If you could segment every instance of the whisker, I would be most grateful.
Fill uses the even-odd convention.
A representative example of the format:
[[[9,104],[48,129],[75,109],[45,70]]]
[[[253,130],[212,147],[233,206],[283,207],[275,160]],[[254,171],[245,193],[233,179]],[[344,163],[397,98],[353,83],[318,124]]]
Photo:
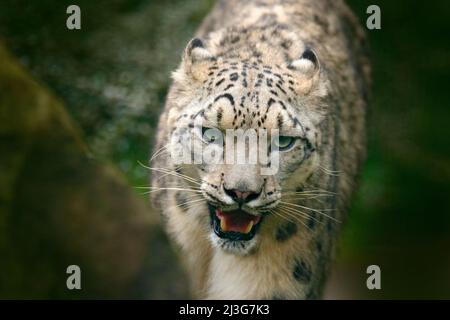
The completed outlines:
[[[161,175],[161,176],[156,179],[156,181],[160,181],[163,178],[169,175],[173,175],[170,173],[173,172],[175,174],[180,174],[177,171],[177,169],[180,167],[177,167],[179,166],[175,167],[175,169],[170,171],[171,172],[167,171],[168,172]],[[167,170],[169,170],[168,168]],[[182,176],[181,178],[183,178]]]
[[[315,221],[320,224],[322,224],[324,223],[313,216],[309,214],[295,208],[285,207],[287,206],[281,206],[281,208],[282,208],[289,211],[294,214],[299,214],[304,217],[310,219],[314,220]]]
[[[290,222],[295,223],[295,222],[291,220],[288,218],[287,218],[279,213],[274,211],[270,211],[271,213],[277,216],[282,218],[282,219]]]
[[[184,178],[193,182],[197,182],[198,184],[198,180],[194,179],[194,178],[187,175],[182,174],[176,171],[176,169],[174,170],[163,168],[155,168],[149,167],[150,170],[153,170],[159,172],[170,174],[172,174],[176,176]],[[178,168],[180,167],[175,167]]]
[[[320,195],[308,195],[302,196],[304,195],[289,194],[285,194],[287,195],[283,195],[282,198],[286,197],[298,199],[316,199],[320,198]]]
[[[327,167],[319,166],[319,169],[323,171],[326,174],[333,176],[338,176],[343,172],[341,171],[335,171],[325,168]]]
[[[140,189],[159,189],[176,188],[181,188],[184,190],[196,190],[200,191],[201,189],[198,187],[191,187],[187,188],[184,186],[172,185],[168,185],[163,187],[147,186],[136,186],[133,188]]]
[[[169,143],[165,145],[161,147],[161,148],[154,152],[155,153],[151,156],[150,161],[150,162],[154,159],[160,154],[158,153],[162,153],[163,151],[167,151],[167,149],[169,145]]]
[[[287,191],[283,191],[283,194],[290,194],[301,195],[310,196],[308,195],[317,196],[331,196],[331,195],[327,193],[315,192],[297,192]]]
[[[311,189],[306,191],[312,191],[321,192],[325,194],[335,195],[338,193],[334,192],[328,190],[322,189]]]
[[[309,218],[311,217],[307,214],[298,210],[299,211],[293,210],[288,210],[291,208],[287,207],[280,206],[279,208],[282,210],[289,212],[293,214],[297,214],[298,216],[298,213],[301,217],[305,218]]]
[[[325,211],[331,212],[329,211],[335,211],[335,209],[322,209],[322,210],[311,208],[310,207],[304,206],[294,203],[282,201],[279,202],[285,204],[294,206],[302,208],[308,210],[321,213]]]
[[[164,173],[178,177],[183,178],[198,185],[201,185],[201,183],[199,183],[197,179],[195,179],[192,177],[176,172],[176,171],[164,168],[156,168],[147,166],[138,161],[139,164],[145,168],[154,171]]]
[[[325,202],[318,196],[306,196],[306,197],[298,195],[285,195],[287,196],[282,196],[282,200],[303,200],[314,200],[324,205],[325,205]]]
[[[177,204],[176,207],[180,207],[180,208],[188,204],[196,203],[200,201],[204,201],[205,200],[203,197],[199,199],[190,200],[182,203],[181,204]],[[188,207],[189,209],[189,206]]]
[[[190,182],[194,183],[198,185],[202,185],[201,184],[199,181],[199,180],[193,178],[187,175],[182,174],[176,171],[178,169],[173,170],[165,169],[161,169],[163,170],[159,170],[159,172],[165,172],[165,174],[158,178],[157,181],[163,177],[168,175],[172,175],[183,179]],[[156,167],[154,170],[157,171],[158,171]],[[167,171],[162,171],[165,170]]]
[[[273,210],[269,210],[269,212],[276,215],[277,216],[282,218],[283,219],[292,223],[296,223],[294,221],[289,218],[282,215],[281,213],[276,211],[272,209]]]
[[[171,187],[167,188],[158,188],[148,187],[148,189],[154,189],[150,191],[148,191],[142,194],[148,194],[160,191],[168,190],[179,191],[183,191],[197,193],[202,193],[202,191],[198,190],[189,189],[183,188],[175,188]]]
[[[179,166],[175,168],[175,170],[163,169],[164,170],[166,170],[166,174],[162,176],[164,176],[172,174],[176,176],[184,179],[188,181],[192,182],[196,184],[201,185],[200,180],[194,178],[185,174],[180,173],[176,171],[177,169],[181,169],[180,168]],[[159,180],[161,178],[160,176]]]
[[[319,190],[314,190],[298,191],[288,190],[290,189],[286,190],[285,189],[284,193],[289,194],[301,194],[308,195],[312,194],[317,195],[336,195],[336,193],[325,190],[317,189]]]
[[[304,226],[309,229],[305,222],[303,221],[298,217],[291,213],[287,211],[283,208],[277,208],[280,210],[285,214],[286,214],[291,217],[295,219],[295,220],[299,222]]]
[[[155,157],[153,158],[155,159],[149,160],[149,162],[153,161],[157,158],[164,156],[166,157],[171,155],[169,149],[168,151],[167,149],[162,151]]]
[[[316,212],[326,217],[339,223],[342,223],[339,220],[331,216],[326,214],[323,212],[319,210],[296,204],[291,203],[283,201],[280,201],[280,203],[284,203],[283,204],[292,206],[297,207],[315,212]],[[323,210],[333,211],[333,209],[325,209]]]

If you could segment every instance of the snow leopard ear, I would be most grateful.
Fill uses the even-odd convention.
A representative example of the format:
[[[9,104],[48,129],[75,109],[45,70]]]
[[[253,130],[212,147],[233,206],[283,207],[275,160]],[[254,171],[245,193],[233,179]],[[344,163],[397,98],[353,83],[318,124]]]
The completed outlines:
[[[298,60],[297,58],[289,63],[288,68],[295,72],[293,73],[297,75],[297,79],[295,87],[296,92],[299,94],[305,95],[310,93],[314,90],[317,95],[322,95],[326,94],[326,87],[322,85],[320,80],[321,68],[319,60],[317,55],[315,51],[310,48],[306,48]]]
[[[198,63],[205,61],[209,61],[214,60],[213,56],[206,48],[203,40],[199,38],[194,38],[189,41],[189,42],[185,49],[184,54],[184,60],[189,62],[193,64]]]
[[[179,70],[174,74],[174,78],[180,80],[180,76],[188,77],[188,80],[204,81],[206,79],[209,72],[208,69],[211,64],[215,59],[214,55],[205,47],[204,41],[198,38],[192,38],[187,45],[184,51],[182,63]]]
[[[320,64],[316,53],[310,48],[306,48],[299,59],[294,60],[289,64],[288,69],[295,70],[301,73],[305,76],[311,77],[320,71]]]

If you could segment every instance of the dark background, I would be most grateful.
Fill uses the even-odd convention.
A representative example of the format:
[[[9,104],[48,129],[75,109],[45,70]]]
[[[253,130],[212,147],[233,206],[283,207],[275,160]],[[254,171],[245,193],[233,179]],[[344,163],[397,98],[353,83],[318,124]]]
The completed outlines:
[[[381,7],[381,30],[366,30],[370,41],[373,69],[373,85],[370,118],[369,152],[360,187],[342,237],[337,264],[326,292],[326,298],[450,298],[450,165],[448,150],[449,124],[448,77],[450,73],[450,4],[446,1],[347,1],[364,25],[367,17],[366,8],[372,3]],[[0,41],[37,80],[64,103],[62,107],[77,131],[75,136],[86,144],[88,152],[79,151],[88,163],[62,167],[57,175],[52,171],[44,179],[51,182],[43,196],[48,201],[60,196],[54,190],[67,183],[67,176],[85,176],[73,169],[95,164],[110,167],[120,179],[121,186],[139,206],[144,206],[143,215],[152,215],[145,196],[132,187],[148,185],[148,172],[137,161],[146,163],[153,140],[153,131],[170,82],[170,73],[178,64],[183,48],[214,3],[208,0],[177,0],[155,1],[145,0],[55,1],[8,0],[0,2]],[[36,171],[30,168],[12,183],[4,173],[0,177],[2,198],[0,229],[6,230],[0,240],[0,251],[8,253],[12,263],[0,264],[5,278],[0,278],[0,297],[62,297],[67,294],[51,275],[60,271],[66,262],[83,258],[93,280],[101,273],[95,293],[85,293],[84,297],[177,297],[170,289],[165,296],[143,294],[148,287],[157,286],[150,282],[145,289],[135,284],[148,275],[149,268],[158,274],[165,267],[145,265],[111,290],[107,284],[112,273],[108,272],[108,265],[90,262],[101,258],[97,255],[86,255],[80,248],[88,249],[102,243],[109,243],[110,231],[98,232],[105,236],[99,240],[93,237],[66,258],[67,248],[77,236],[67,236],[68,245],[54,244],[59,238],[46,237],[63,223],[74,223],[69,217],[63,221],[48,219],[57,227],[51,228],[46,224],[30,227],[28,218],[37,219],[46,212],[46,200],[37,211],[40,202],[33,190],[23,190],[16,185],[31,186]],[[65,161],[52,157],[56,138],[47,136],[37,161],[44,168]],[[366,267],[372,264],[380,265],[382,274],[382,290],[369,291],[366,287]],[[66,30],[66,9],[71,3],[81,6],[82,31]],[[90,232],[95,233],[103,228],[101,221],[114,214],[117,230],[127,217],[108,212],[118,209],[113,204]],[[10,101],[27,94],[27,90],[0,92],[6,99],[0,105],[2,109]],[[63,211],[84,200],[85,195],[74,202],[70,189],[65,196],[68,202],[58,203],[58,210]],[[36,277],[27,278],[27,268],[48,276],[44,281],[55,282],[49,286],[36,283]],[[13,150],[11,137],[0,130],[4,152]],[[40,140],[31,132],[20,140],[23,145]],[[23,234],[33,237],[35,233],[41,234],[42,245],[38,247]],[[171,249],[164,239],[161,247],[153,248],[153,254]],[[16,166],[14,160],[0,164],[6,172]],[[13,122],[16,133],[20,131],[25,122]],[[126,256],[130,244],[123,246],[121,254]],[[6,117],[0,118],[0,126],[10,122]],[[35,269],[38,263],[52,266]],[[127,233],[135,233],[131,227],[122,231]],[[78,219],[77,210],[73,209],[73,219]],[[136,263],[141,264],[147,259],[140,257]],[[147,240],[135,239],[140,245]],[[120,258],[111,253],[111,260]],[[18,209],[17,203],[23,204],[24,208]],[[135,256],[145,256],[144,250]],[[28,286],[35,288],[32,295]],[[26,203],[35,203],[30,209]]]

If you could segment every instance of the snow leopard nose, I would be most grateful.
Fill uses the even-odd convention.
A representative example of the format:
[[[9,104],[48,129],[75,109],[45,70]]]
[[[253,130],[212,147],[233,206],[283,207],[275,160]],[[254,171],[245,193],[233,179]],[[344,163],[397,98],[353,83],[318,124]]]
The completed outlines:
[[[260,192],[246,191],[235,189],[230,189],[224,188],[225,193],[229,196],[235,201],[240,204],[243,204],[251,201],[255,199],[259,196]]]

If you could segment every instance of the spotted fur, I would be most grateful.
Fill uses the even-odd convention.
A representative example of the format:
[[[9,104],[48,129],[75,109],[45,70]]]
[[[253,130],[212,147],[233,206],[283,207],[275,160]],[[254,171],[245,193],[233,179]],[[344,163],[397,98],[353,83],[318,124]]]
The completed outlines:
[[[179,140],[182,135],[194,129],[198,119],[220,129],[263,129],[296,130],[299,134],[295,147],[281,156],[280,168],[276,175],[263,177],[259,174],[256,166],[239,166],[202,164],[175,166],[168,151],[155,157],[151,166],[171,170],[195,179],[195,183],[174,175],[155,170],[151,184],[157,188],[188,188],[200,186],[201,194],[196,197],[188,191],[165,190],[153,193],[152,203],[160,208],[167,221],[167,229],[181,249],[185,264],[191,276],[193,292],[200,298],[249,299],[310,299],[319,297],[335,251],[336,238],[347,210],[365,154],[366,112],[369,82],[369,66],[363,32],[355,18],[343,2],[338,0],[228,0],[219,2],[206,18],[194,39],[186,46],[181,64],[175,72],[165,108],[160,118],[155,150],[170,149],[172,137]],[[303,216],[284,213],[284,219],[276,214],[267,214],[256,237],[247,243],[218,240],[211,232],[211,223],[206,202],[221,203],[229,201],[224,191],[225,187],[264,190],[255,202],[255,212],[262,208],[270,208],[277,212],[284,197],[291,191],[304,192],[322,190],[327,196],[297,198],[288,200],[307,213]],[[179,205],[193,200],[194,205]]]

